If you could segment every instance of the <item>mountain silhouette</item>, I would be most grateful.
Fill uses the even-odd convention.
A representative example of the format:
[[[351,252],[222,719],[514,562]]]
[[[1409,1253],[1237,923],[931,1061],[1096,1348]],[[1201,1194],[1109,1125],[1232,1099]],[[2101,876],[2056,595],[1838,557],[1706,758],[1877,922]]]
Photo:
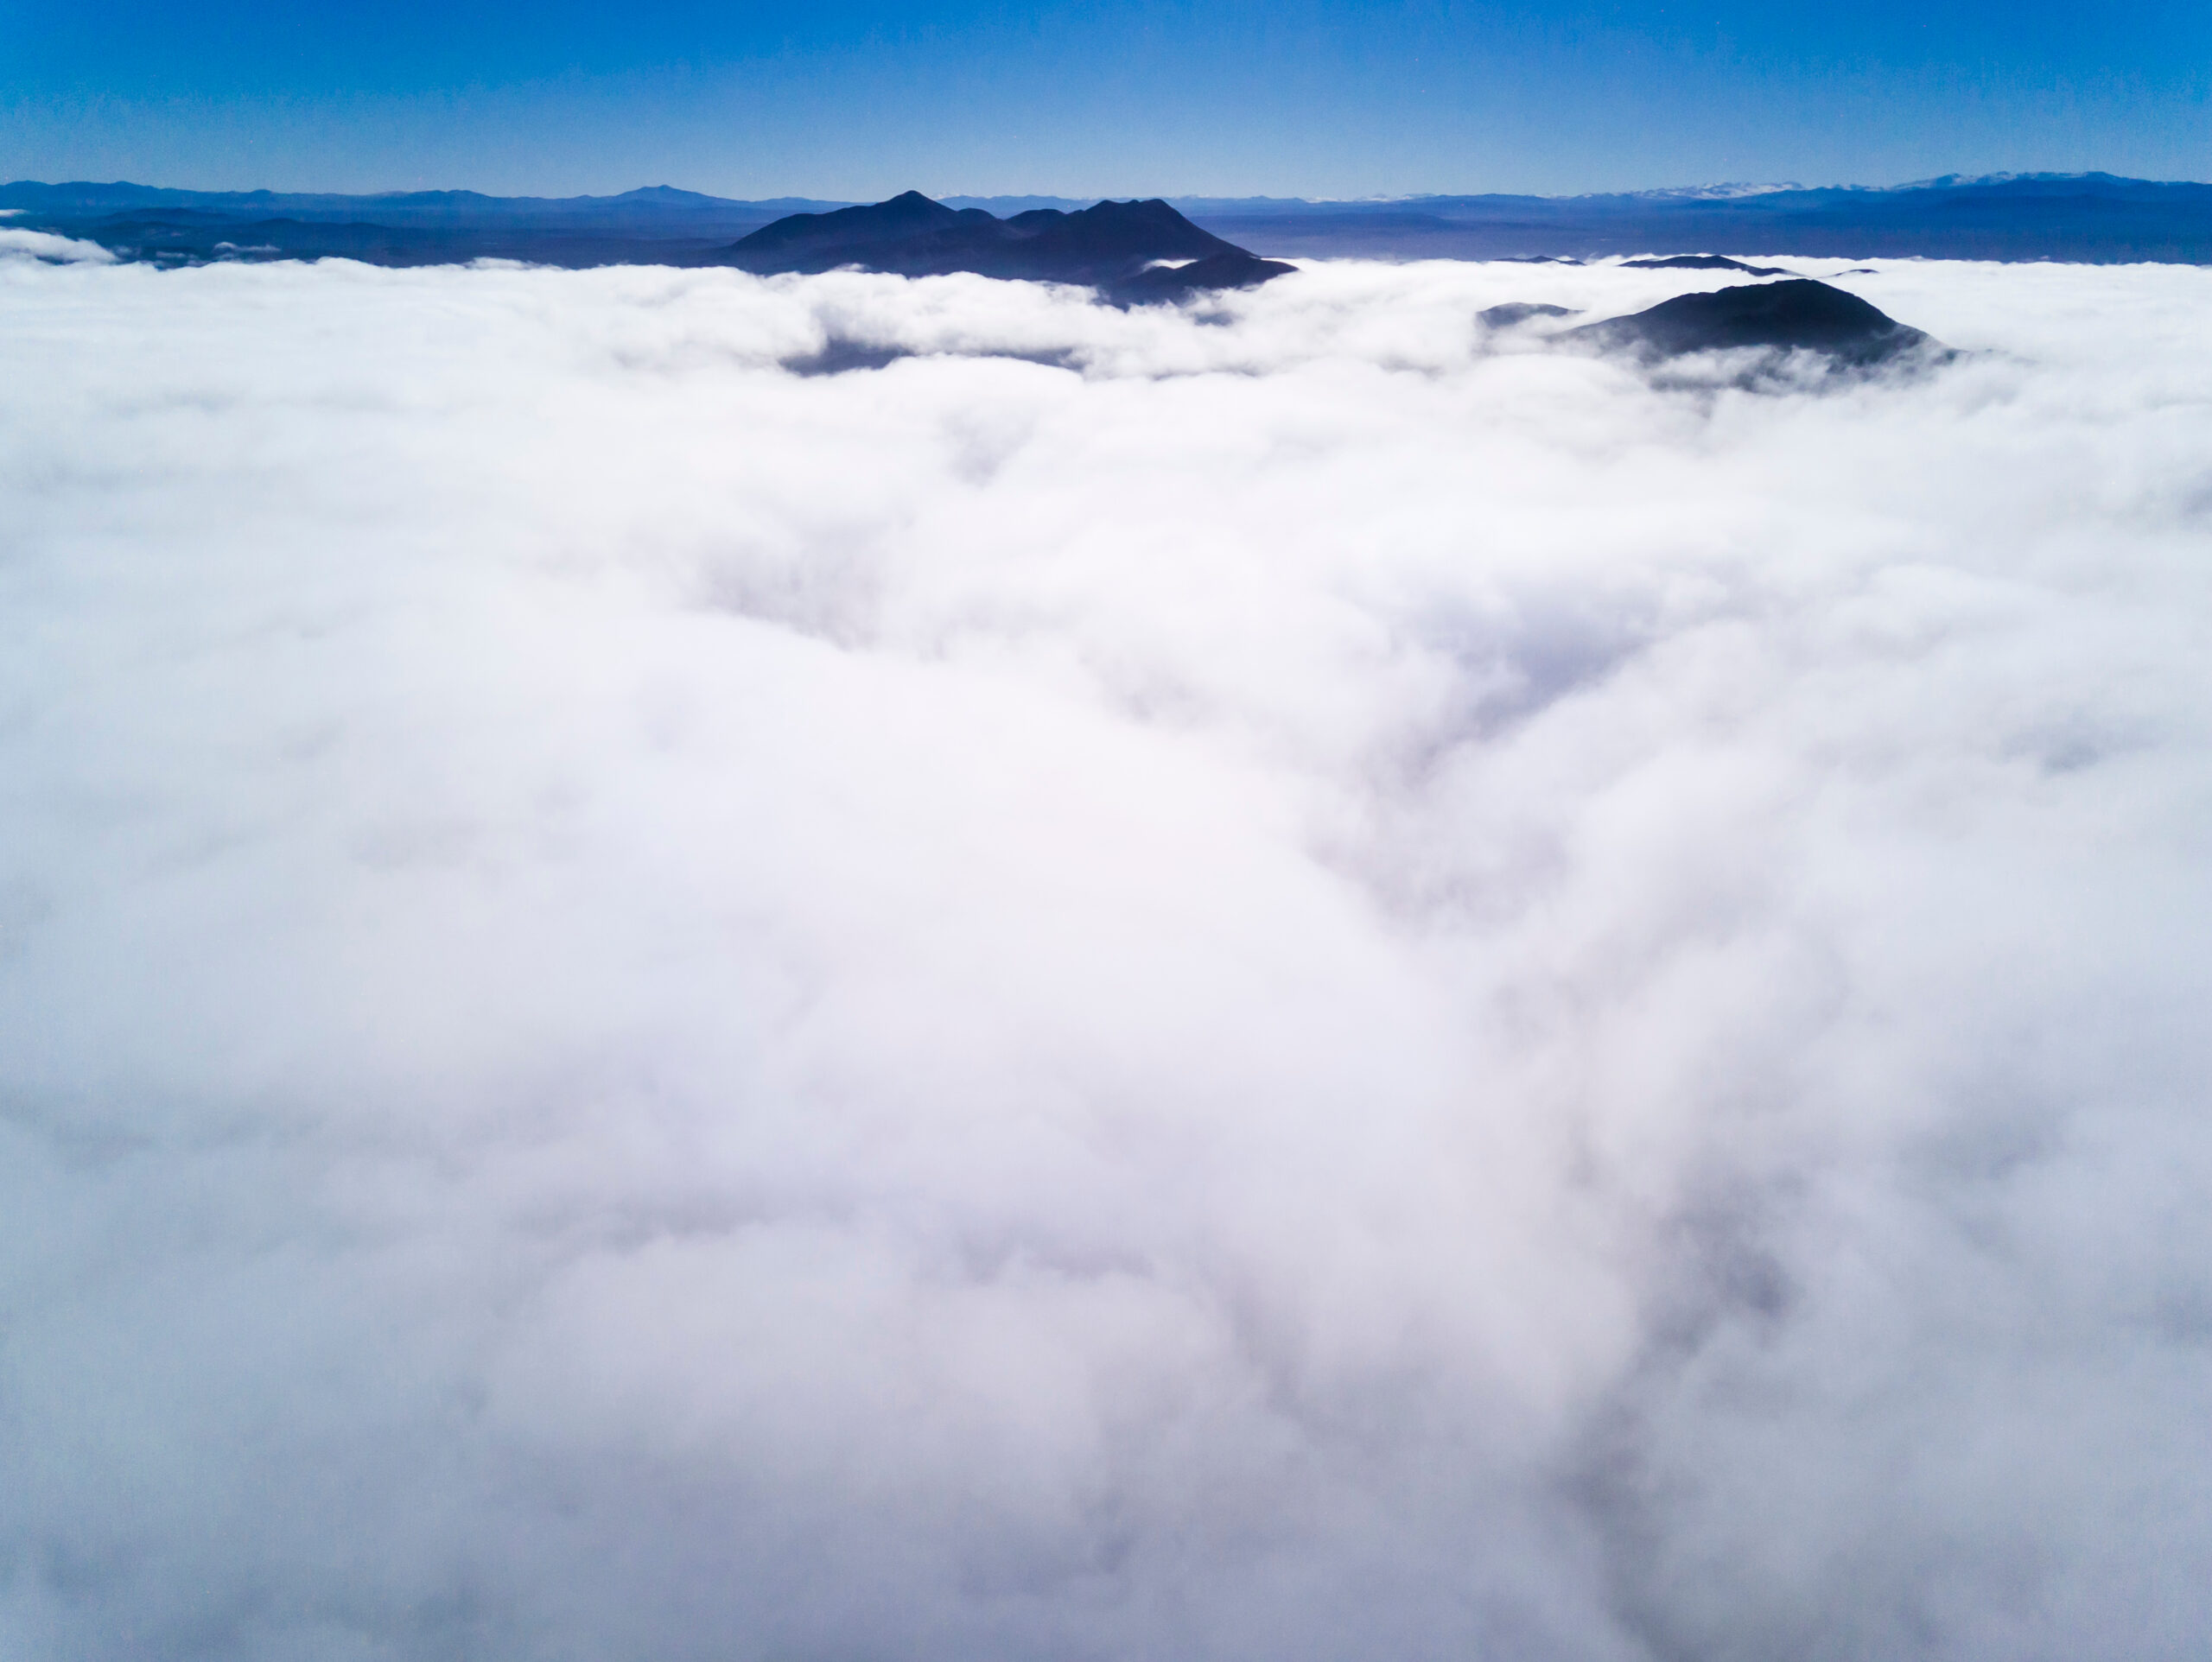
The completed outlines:
[[[1489,329],[1502,329],[1514,327],[1533,320],[1573,315],[1578,309],[1552,304],[1532,302],[1509,302],[1485,308],[1478,314],[1478,320]]]
[[[730,262],[761,272],[830,270],[843,264],[875,263],[868,257],[895,257],[899,249],[927,259],[921,251],[973,244],[982,247],[994,241],[1005,223],[982,209],[956,210],[912,190],[883,202],[820,213],[798,213],[776,220],[739,240],[730,251],[741,257]]]
[[[725,251],[721,262],[757,274],[818,273],[849,266],[912,276],[954,273],[1087,284],[1132,301],[1169,298],[1198,290],[1252,287],[1295,268],[1264,259],[1198,227],[1163,200],[1105,201],[1074,213],[1039,207],[1001,219],[981,208],[956,209],[911,190],[883,202],[830,212],[788,215],[741,239]]]
[[[1679,296],[1637,314],[1566,330],[1555,339],[1630,350],[1648,357],[1671,357],[1695,352],[1753,347],[1818,351],[1838,365],[1868,367],[1929,346],[1944,350],[1923,332],[1900,323],[1859,297],[1811,279],[1796,279],[1735,287],[1715,292]]]
[[[1630,259],[1624,262],[1624,269],[1662,270],[1732,270],[1758,276],[1789,276],[1793,274],[1782,268],[1751,265],[1726,256],[1701,254]]]

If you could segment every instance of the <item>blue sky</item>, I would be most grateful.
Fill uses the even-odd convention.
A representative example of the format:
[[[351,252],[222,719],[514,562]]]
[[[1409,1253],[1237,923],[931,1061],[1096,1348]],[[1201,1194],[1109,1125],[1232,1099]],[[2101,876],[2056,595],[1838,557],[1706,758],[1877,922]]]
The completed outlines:
[[[2164,178],[2212,177],[2212,8],[2193,0],[2096,6],[1966,0],[1796,6],[1751,3],[1457,4],[1160,3],[1148,0],[1031,8],[921,0],[756,6],[649,0],[620,7],[573,0],[397,0],[375,7],[255,0],[0,0],[0,177],[117,179],[193,187],[360,190],[461,186],[504,193],[572,193],[665,182],[726,194],[874,198],[908,186],[947,193],[1376,194],[1486,189],[1570,192],[1742,180],[1883,183],[1952,171],[2097,169]]]

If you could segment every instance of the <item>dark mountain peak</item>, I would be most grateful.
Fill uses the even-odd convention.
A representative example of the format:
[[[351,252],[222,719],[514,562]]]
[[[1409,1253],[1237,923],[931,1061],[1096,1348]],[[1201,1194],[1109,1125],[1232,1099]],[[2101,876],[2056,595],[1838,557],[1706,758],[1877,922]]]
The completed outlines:
[[[1560,337],[1662,357],[1705,351],[1752,347],[1817,351],[1840,364],[1864,367],[1935,344],[1924,333],[1897,322],[1863,299],[1817,281],[1800,278],[1676,297],[1638,314],[1572,329]]]
[[[1103,223],[1146,223],[1171,225],[1189,224],[1184,215],[1162,199],[1129,199],[1125,200],[1104,200],[1070,217],[1092,219]]]
[[[1535,320],[1574,315],[1578,308],[1571,308],[1554,304],[1533,302],[1509,302],[1487,308],[1478,314],[1478,320],[1489,329],[1510,328]]]
[[[1235,246],[1202,229],[1163,200],[1106,201],[1066,216],[1067,229],[1102,243],[1115,239],[1186,251],[1194,257]]]
[[[727,251],[729,263],[755,272],[821,272],[848,265],[913,276],[965,272],[999,277],[1082,283],[1144,298],[1168,298],[1199,289],[1247,287],[1293,269],[1257,257],[1195,225],[1164,200],[1103,201],[1076,212],[1036,207],[1002,221],[982,208],[957,209],[911,192],[881,203],[831,212],[789,215],[739,241]]]
[[[1103,202],[1040,225],[1036,234],[1040,241],[1092,261],[1198,259],[1235,249],[1235,245],[1201,229],[1162,200]]]
[[[818,250],[827,252],[855,251],[958,225],[969,215],[911,190],[882,202],[819,213],[800,213],[779,219],[734,244],[735,251],[747,254],[772,254],[782,251]],[[850,262],[832,258],[831,264]]]
[[[1732,270],[1758,276],[1784,276],[1795,275],[1781,268],[1753,266],[1725,256],[1700,254],[1633,259],[1624,262],[1625,269],[1657,270]]]

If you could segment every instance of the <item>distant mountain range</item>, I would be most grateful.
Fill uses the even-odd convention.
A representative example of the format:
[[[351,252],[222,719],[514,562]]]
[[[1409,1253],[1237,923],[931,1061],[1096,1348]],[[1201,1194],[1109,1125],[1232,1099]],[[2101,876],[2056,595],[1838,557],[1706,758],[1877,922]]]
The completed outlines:
[[[1440,195],[1357,201],[1179,197],[1156,205],[1221,247],[1146,257],[1194,260],[1251,244],[1280,257],[1527,258],[1713,251],[1855,258],[1878,257],[2212,263],[2212,184],[2132,180],[2093,174],[1944,177],[1894,187],[1733,184],[1591,196]],[[0,187],[6,223],[99,242],[127,257],[170,263],[338,256],[395,266],[497,257],[568,266],[630,263],[758,265],[765,245],[738,251],[757,232],[794,215],[831,216],[855,205],[803,199],[736,201],[660,186],[607,197],[497,198],[461,190],[361,195],[195,192],[135,185],[21,181]],[[1045,275],[1015,269],[1087,232],[1029,217],[1042,213],[1078,221],[1096,206],[1076,199],[954,197],[931,205],[955,217],[974,211],[1007,232],[940,224],[933,234],[966,249],[954,269],[977,270],[995,262],[1001,275]],[[1054,254],[1055,270],[1087,269],[1112,282],[1103,258]],[[939,269],[915,250],[883,269]]]
[[[1999,260],[2212,263],[2212,184],[2047,174],[1963,179],[1953,175],[1893,187],[1732,185],[1583,197],[1433,196],[1361,203],[1178,202],[1198,223],[1262,241],[1278,256],[1482,258],[1573,257],[1678,251],[1712,251],[1850,258],[1912,257]]]
[[[501,198],[464,190],[356,194],[191,191],[120,182],[47,184],[20,181],[0,187],[0,207],[78,217],[124,212],[204,211],[256,219],[287,218],[308,222],[360,221],[394,225],[434,227],[490,224],[556,231],[651,227],[680,233],[703,226],[756,225],[788,213],[843,207],[844,202],[798,198],[742,202],[659,185],[604,197]]]

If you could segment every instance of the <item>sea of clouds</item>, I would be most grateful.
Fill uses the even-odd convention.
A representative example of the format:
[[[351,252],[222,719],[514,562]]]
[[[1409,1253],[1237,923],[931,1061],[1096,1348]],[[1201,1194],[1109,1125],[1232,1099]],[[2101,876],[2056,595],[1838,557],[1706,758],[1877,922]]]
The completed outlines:
[[[2201,1657],[2212,1608],[2212,270],[1896,263],[1843,283],[1967,355],[1891,379],[1664,376],[1478,327],[1479,308],[1533,299],[1611,314],[1715,284],[1707,274],[1512,265],[1336,263],[1179,312],[983,279],[276,264],[162,271],[5,231],[0,283],[0,1654],[301,1662],[1792,1662]]]

